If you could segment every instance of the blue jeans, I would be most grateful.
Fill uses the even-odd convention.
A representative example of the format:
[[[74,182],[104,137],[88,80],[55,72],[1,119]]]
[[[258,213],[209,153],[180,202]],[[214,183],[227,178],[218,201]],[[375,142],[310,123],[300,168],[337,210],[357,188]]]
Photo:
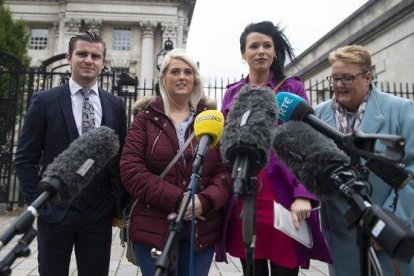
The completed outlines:
[[[150,252],[152,247],[146,245],[134,243],[134,249],[136,256],[139,261],[139,265],[141,272],[143,276],[153,276],[155,272],[155,263],[156,259],[152,258]],[[194,272],[194,276],[207,276],[210,269],[213,257],[214,251],[214,245],[206,248],[201,251],[194,253],[194,265],[193,270]],[[185,276],[190,275],[190,244],[189,240],[179,240],[179,246],[178,269],[177,275],[181,276]]]

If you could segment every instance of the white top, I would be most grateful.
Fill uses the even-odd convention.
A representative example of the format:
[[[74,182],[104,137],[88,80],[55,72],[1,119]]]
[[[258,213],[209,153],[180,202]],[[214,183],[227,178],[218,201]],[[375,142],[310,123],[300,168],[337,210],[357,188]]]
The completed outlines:
[[[82,109],[84,97],[83,98],[82,94],[78,91],[84,87],[82,87],[71,78],[69,80],[69,87],[71,95],[72,110],[78,131],[79,135],[83,134],[82,133]],[[90,94],[89,99],[90,102],[94,108],[95,118],[95,128],[101,126],[102,118],[102,108],[99,96],[98,84],[96,83],[90,88],[94,91]]]

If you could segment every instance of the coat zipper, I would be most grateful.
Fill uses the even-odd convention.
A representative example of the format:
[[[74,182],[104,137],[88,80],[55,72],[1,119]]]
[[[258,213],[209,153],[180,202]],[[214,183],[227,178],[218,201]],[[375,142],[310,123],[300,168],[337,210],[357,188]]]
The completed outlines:
[[[153,154],[155,147],[156,144],[162,133],[163,129],[160,129],[160,131],[155,140],[152,147],[151,151],[151,155]]]

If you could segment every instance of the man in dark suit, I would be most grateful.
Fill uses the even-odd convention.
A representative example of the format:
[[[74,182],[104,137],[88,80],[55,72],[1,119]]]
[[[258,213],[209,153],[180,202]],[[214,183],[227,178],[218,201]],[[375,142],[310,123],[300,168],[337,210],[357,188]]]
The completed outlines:
[[[69,144],[87,130],[84,125],[88,123],[91,128],[104,125],[115,130],[119,137],[121,150],[126,136],[126,115],[122,100],[98,87],[97,78],[106,64],[106,44],[96,32],[85,32],[71,38],[68,52],[66,57],[72,72],[69,82],[61,86],[48,90],[35,93],[32,98],[32,102],[27,112],[16,152],[15,167],[20,185],[20,189],[28,204],[32,203],[40,193],[37,187],[42,173],[55,157],[67,148]],[[119,155],[105,167],[105,169],[68,205],[55,205],[49,202],[42,210],[37,222],[38,238],[38,258],[40,275],[51,276],[68,275],[71,254],[74,247],[79,276],[108,275],[112,232],[112,219],[114,215],[116,193],[122,185],[119,178]],[[91,114],[89,123],[85,121],[85,109]]]

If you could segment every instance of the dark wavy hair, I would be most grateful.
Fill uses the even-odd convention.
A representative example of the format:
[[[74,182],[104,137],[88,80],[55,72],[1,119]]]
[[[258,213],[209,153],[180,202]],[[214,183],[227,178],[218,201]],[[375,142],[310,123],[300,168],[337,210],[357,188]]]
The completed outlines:
[[[282,29],[277,25],[275,26],[272,22],[268,21],[264,21],[257,23],[252,23],[246,26],[240,37],[240,48],[242,55],[245,51],[246,47],[246,38],[250,33],[255,32],[263,34],[271,37],[276,50],[277,59],[273,61],[270,69],[274,74],[274,80],[278,81],[282,80],[285,76],[283,69],[288,56],[293,64],[294,63],[295,57],[293,50],[291,46]]]

